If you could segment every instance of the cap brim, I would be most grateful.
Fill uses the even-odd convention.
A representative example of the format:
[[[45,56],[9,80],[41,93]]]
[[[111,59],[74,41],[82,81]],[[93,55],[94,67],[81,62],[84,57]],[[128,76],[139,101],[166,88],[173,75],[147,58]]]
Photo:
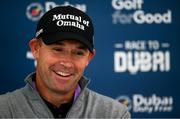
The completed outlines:
[[[43,37],[43,42],[47,45],[49,45],[55,43],[59,41],[66,40],[76,40],[80,42],[86,46],[90,51],[91,52],[93,52],[93,46],[91,46],[91,44],[88,39],[82,36],[77,34],[78,33],[66,32],[62,33],[64,32],[59,32],[61,33],[50,34],[46,36]]]

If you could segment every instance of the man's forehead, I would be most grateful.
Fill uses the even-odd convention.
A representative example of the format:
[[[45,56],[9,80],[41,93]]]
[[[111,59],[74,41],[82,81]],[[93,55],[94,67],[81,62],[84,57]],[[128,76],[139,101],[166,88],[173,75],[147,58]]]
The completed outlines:
[[[58,45],[68,45],[68,44],[72,45],[76,45],[77,47],[81,47],[85,49],[88,49],[83,43],[77,40],[74,40],[69,39],[65,40],[61,40],[53,44]]]

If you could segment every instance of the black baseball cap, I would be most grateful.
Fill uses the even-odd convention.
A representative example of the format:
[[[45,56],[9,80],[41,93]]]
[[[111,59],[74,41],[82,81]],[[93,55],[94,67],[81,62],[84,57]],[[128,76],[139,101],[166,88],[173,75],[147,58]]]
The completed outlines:
[[[94,46],[94,40],[93,42],[94,34],[94,30],[92,22],[90,18],[87,14],[80,10],[71,6],[59,6],[50,10],[43,15],[39,21],[37,25],[36,34],[36,38],[42,38],[43,42],[47,45],[48,45],[52,44],[61,40],[75,40],[79,41],[85,45],[91,52],[93,52]]]

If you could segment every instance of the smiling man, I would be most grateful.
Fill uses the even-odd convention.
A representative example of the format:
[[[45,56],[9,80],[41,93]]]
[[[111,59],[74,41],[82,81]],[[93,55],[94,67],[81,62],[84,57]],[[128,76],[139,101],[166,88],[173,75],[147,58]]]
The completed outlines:
[[[36,33],[36,37],[32,39],[29,43],[33,55],[37,62],[36,72],[30,74],[26,79],[27,85],[24,87],[13,92],[5,94],[0,96],[0,117],[3,118],[130,118],[130,115],[126,107],[115,100],[92,91],[86,87],[90,81],[84,77],[83,74],[90,61],[92,60],[95,54],[95,50],[93,41],[94,31],[93,25],[91,20],[88,15],[81,11],[77,9],[70,6],[63,6],[54,8],[43,15],[37,25]]]

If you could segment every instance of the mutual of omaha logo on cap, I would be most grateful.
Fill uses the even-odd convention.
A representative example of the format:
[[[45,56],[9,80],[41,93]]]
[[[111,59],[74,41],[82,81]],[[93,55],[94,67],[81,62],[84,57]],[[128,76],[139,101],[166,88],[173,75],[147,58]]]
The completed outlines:
[[[94,37],[94,30],[92,22],[90,18],[86,13],[82,12],[82,11],[70,6],[60,6],[52,9],[44,14],[38,23],[36,31],[36,38],[38,38],[42,37],[44,43],[48,45],[56,42],[60,40],[66,40],[70,39],[77,40],[81,42],[92,52],[94,48],[93,35]]]
[[[58,21],[56,22],[57,26],[71,26],[76,27],[82,30],[85,30],[86,25],[88,28],[89,26],[89,21],[84,20],[83,21],[81,16],[77,16],[69,14],[64,14],[66,15],[61,14],[55,15],[57,14],[53,15],[53,20],[51,21]],[[74,21],[71,21],[72,20]]]

